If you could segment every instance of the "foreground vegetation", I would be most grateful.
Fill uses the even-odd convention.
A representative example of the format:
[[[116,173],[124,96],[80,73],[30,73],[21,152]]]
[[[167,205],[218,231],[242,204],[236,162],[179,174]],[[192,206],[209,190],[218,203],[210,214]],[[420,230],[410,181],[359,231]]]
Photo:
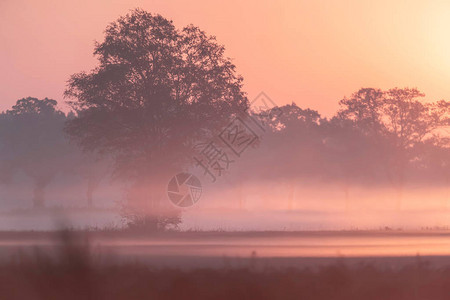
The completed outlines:
[[[118,266],[113,264],[101,265],[91,264],[89,260],[83,260],[83,257],[71,257],[63,261],[56,262],[41,257],[33,260],[25,259],[3,265],[0,269],[0,277],[2,284],[1,293],[5,299],[177,299],[181,298],[188,299],[384,299],[447,299],[450,292],[450,269],[431,270],[422,264],[412,265],[396,271],[390,270],[381,270],[369,265],[364,265],[353,268],[349,268],[341,264],[327,266],[316,271],[292,269],[255,271],[251,267],[243,269],[224,269],[220,270],[202,269],[184,271],[173,269],[155,270],[139,264],[127,264]]]
[[[219,269],[191,269],[187,270],[163,268],[154,268],[143,262],[123,262],[92,254],[87,243],[66,232],[61,238],[62,242],[56,253],[37,249],[33,254],[18,253],[9,260],[0,263],[0,294],[2,299],[109,299],[299,299],[399,299],[447,299],[450,292],[450,267],[435,268],[419,258],[413,264],[394,267],[379,267],[369,264],[348,265],[343,261],[337,261],[331,264],[310,269],[302,267],[280,268],[263,267],[257,263],[256,259],[249,258],[248,265],[235,268],[225,266]]]

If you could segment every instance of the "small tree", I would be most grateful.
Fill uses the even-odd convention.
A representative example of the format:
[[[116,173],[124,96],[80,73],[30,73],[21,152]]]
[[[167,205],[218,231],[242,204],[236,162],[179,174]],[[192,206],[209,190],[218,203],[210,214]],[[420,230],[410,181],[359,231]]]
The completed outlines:
[[[45,202],[45,189],[62,168],[66,162],[65,157],[67,153],[69,145],[64,136],[63,130],[66,119],[65,114],[56,108],[57,102],[54,100],[46,98],[41,100],[36,98],[29,97],[18,100],[16,104],[9,110],[2,114],[2,128],[0,132],[2,144],[2,152],[8,154],[8,157],[3,157],[1,164],[10,171],[19,169],[32,178],[34,183],[33,198],[33,206],[36,208],[43,207]]]

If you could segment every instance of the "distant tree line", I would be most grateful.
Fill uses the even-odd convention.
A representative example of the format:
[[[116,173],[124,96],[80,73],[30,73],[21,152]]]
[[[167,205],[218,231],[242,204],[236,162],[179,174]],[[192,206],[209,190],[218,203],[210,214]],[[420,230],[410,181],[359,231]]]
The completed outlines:
[[[20,100],[9,110],[0,113],[0,184],[10,183],[15,173],[22,172],[31,178],[34,186],[32,199],[33,207],[42,208],[45,204],[45,191],[48,186],[58,175],[65,174],[81,176],[86,181],[86,200],[89,207],[93,205],[93,193],[100,181],[108,171],[107,163],[104,156],[101,161],[92,154],[82,152],[76,144],[70,142],[64,131],[64,127],[67,121],[75,117],[73,113],[66,114],[57,108],[57,101],[48,98],[40,99],[29,97]]]
[[[406,182],[424,186],[449,186],[450,166],[450,102],[443,100],[435,102],[424,102],[420,99],[425,95],[416,89],[404,88],[396,88],[385,91],[372,88],[364,88],[339,102],[340,109],[332,118],[323,118],[317,111],[299,108],[295,103],[277,108],[283,112],[270,120],[270,130],[263,138],[260,149],[256,150],[252,159],[243,162],[241,174],[247,174],[247,178],[257,177],[261,180],[286,180],[307,178],[319,181],[340,183],[344,186],[356,185],[371,186],[391,186],[398,191],[397,206],[400,207],[401,195]]]

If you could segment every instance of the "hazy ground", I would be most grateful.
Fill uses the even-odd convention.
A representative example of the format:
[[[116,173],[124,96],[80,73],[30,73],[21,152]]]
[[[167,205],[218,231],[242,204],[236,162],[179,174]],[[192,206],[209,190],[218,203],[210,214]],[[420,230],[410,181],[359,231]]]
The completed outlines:
[[[247,208],[242,209],[225,207],[204,208],[198,205],[183,212],[182,218],[183,222],[179,225],[181,230],[224,231],[294,231],[317,230],[375,230],[389,228],[393,229],[418,230],[425,228],[433,228],[448,229],[450,210],[445,208],[417,209],[403,209],[399,211],[387,209],[360,208],[340,209],[295,209],[289,210],[285,209]],[[125,224],[117,208],[92,208],[80,207],[66,208],[55,206],[41,210],[25,209],[14,209],[6,211],[0,211],[0,231],[15,230],[56,230],[63,225],[73,229],[98,228],[120,228]]]

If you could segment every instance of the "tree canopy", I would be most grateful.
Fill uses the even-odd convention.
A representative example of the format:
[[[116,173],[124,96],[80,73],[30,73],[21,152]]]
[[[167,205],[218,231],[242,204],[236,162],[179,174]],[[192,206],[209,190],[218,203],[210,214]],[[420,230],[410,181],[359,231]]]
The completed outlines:
[[[217,128],[233,114],[247,108],[247,100],[242,90],[242,78],[236,74],[235,67],[229,58],[224,57],[224,47],[218,44],[214,38],[192,25],[179,30],[170,21],[159,15],[154,15],[138,9],[108,25],[104,41],[96,44],[94,53],[98,59],[100,65],[90,72],[83,72],[73,75],[69,81],[65,95],[72,99],[71,104],[79,115],[67,125],[67,132],[87,149],[115,154],[116,160],[116,171],[121,175],[143,177],[177,164],[183,165],[189,157],[192,141]]]

